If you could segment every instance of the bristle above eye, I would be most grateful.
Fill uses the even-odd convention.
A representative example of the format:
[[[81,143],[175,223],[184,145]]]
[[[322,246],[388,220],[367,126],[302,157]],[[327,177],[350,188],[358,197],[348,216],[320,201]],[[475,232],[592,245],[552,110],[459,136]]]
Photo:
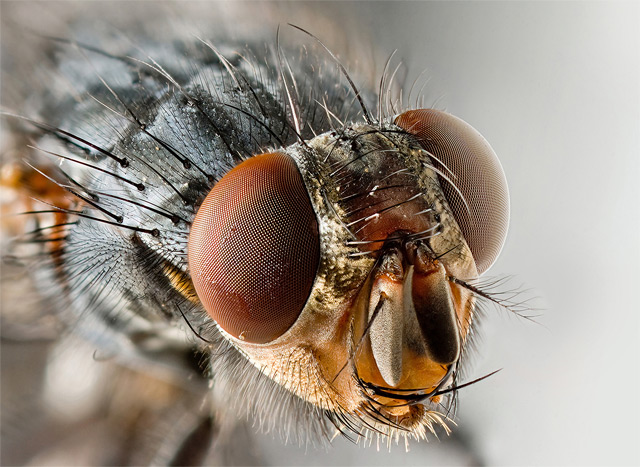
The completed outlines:
[[[405,112],[395,119],[395,123],[409,133],[416,136],[437,169],[453,176],[441,181],[443,191],[475,259],[477,269],[480,274],[488,270],[497,258],[505,242],[509,221],[509,197],[506,179],[501,165],[495,153],[487,141],[472,127],[461,119],[447,113],[431,109],[421,109]]]

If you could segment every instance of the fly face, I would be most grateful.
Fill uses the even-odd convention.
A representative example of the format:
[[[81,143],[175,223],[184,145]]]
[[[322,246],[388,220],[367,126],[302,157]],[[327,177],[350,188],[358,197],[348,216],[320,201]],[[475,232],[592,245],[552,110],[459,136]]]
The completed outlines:
[[[473,284],[497,257],[506,235],[509,205],[505,176],[491,147],[471,126],[446,113],[430,109],[410,110],[374,120],[367,108],[375,93],[339,85],[341,78],[333,61],[283,63],[280,49],[268,54],[260,43],[240,53],[223,54],[208,41],[180,42],[158,54],[164,61],[137,54],[139,50],[107,51],[59,41],[58,72],[75,85],[75,93],[43,106],[40,119],[21,119],[38,130],[37,149],[57,161],[57,167],[41,171],[49,184],[68,193],[34,216],[55,213],[52,225],[36,224],[27,237],[37,245],[45,244],[49,262],[38,265],[39,276],[57,285],[42,290],[65,312],[72,328],[108,354],[122,354],[124,360],[142,357],[146,364],[180,365],[185,352],[206,354],[201,376],[214,386],[202,397],[213,399],[214,414],[249,414],[265,427],[332,435],[332,426],[344,435],[423,438],[439,424],[445,427],[474,318],[475,300],[484,294]],[[362,108],[353,109],[354,93]]]
[[[396,431],[418,437],[445,420],[438,407],[441,391],[451,385],[473,321],[475,295],[466,285],[493,262],[504,241],[508,219],[507,185],[499,163],[487,142],[471,126],[448,114],[433,110],[407,111],[393,121],[372,125],[356,124],[274,152],[253,157],[231,170],[210,192],[195,217],[189,239],[189,267],[198,297],[225,337],[270,379],[313,405],[338,415],[360,430],[367,428],[389,434]],[[488,219],[495,223],[483,229]]]

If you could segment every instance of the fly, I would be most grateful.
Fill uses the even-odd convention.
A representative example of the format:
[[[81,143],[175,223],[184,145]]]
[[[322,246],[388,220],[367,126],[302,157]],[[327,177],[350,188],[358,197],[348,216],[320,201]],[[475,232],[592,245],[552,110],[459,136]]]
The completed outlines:
[[[3,183],[45,203],[45,208],[29,208],[31,227],[22,238],[42,249],[35,259],[42,293],[54,300],[75,333],[95,343],[107,355],[135,356],[155,365],[181,366],[179,355],[199,355],[199,378],[211,384],[201,397],[209,401],[177,450],[184,450],[199,432],[213,433],[220,413],[249,417],[293,437],[343,435],[356,441],[422,439],[442,428],[448,432],[458,389],[466,385],[459,376],[475,321],[478,300],[498,301],[479,286],[479,277],[494,263],[504,243],[509,221],[509,196],[503,169],[488,142],[466,122],[438,109],[384,107],[389,78],[385,73],[379,91],[359,88],[338,59],[315,39],[305,48],[265,47],[260,41],[244,46],[195,38],[145,52],[135,48],[113,51],[66,39],[52,39],[58,73],[75,86],[74,94],[50,96],[36,118],[5,112],[5,119],[33,136],[33,165]],[[300,38],[311,35],[294,26]]]

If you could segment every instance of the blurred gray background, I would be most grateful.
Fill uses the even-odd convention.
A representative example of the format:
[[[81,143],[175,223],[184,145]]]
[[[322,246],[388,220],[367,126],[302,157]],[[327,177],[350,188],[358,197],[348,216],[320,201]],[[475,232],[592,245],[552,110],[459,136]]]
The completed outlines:
[[[425,90],[425,103],[448,111],[468,121],[486,137],[500,157],[510,185],[512,209],[509,238],[501,256],[488,275],[514,275],[513,284],[532,288],[542,312],[536,324],[492,308],[484,319],[482,340],[472,374],[480,376],[502,367],[500,374],[461,391],[455,439],[414,445],[408,454],[399,446],[390,453],[356,447],[340,440],[327,451],[309,451],[283,446],[266,434],[250,448],[264,452],[272,464],[395,465],[485,464],[496,465],[639,465],[640,330],[638,292],[640,285],[640,192],[638,187],[640,152],[640,16],[638,3],[598,2],[364,2],[263,4],[280,23],[295,22],[322,38],[339,54],[348,52],[347,68],[357,68],[357,50],[363,51],[362,62],[375,58],[379,78],[386,57],[395,50],[406,66],[407,87],[424,69],[430,81]],[[347,39],[336,37],[325,29],[327,22],[337,26]],[[255,16],[254,4],[242,3]]]

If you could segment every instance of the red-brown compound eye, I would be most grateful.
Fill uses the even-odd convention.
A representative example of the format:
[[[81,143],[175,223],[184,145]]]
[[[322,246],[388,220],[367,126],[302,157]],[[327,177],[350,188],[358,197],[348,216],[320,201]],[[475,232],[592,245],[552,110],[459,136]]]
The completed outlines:
[[[282,153],[270,153],[252,157],[231,170],[214,186],[199,209],[191,228],[188,249],[188,261],[192,280],[199,298],[209,315],[231,336],[253,343],[268,343],[284,334],[296,320],[304,307],[315,279],[320,254],[317,220],[301,175],[293,159]]]
[[[431,109],[420,109],[403,113],[395,120],[395,124],[417,137],[423,148],[429,153],[434,165],[448,180],[441,178],[441,184],[443,191],[473,255],[479,273],[486,271],[497,258],[505,241],[509,222],[509,197],[506,179],[500,163],[488,142],[472,127],[462,120],[447,113]]]

